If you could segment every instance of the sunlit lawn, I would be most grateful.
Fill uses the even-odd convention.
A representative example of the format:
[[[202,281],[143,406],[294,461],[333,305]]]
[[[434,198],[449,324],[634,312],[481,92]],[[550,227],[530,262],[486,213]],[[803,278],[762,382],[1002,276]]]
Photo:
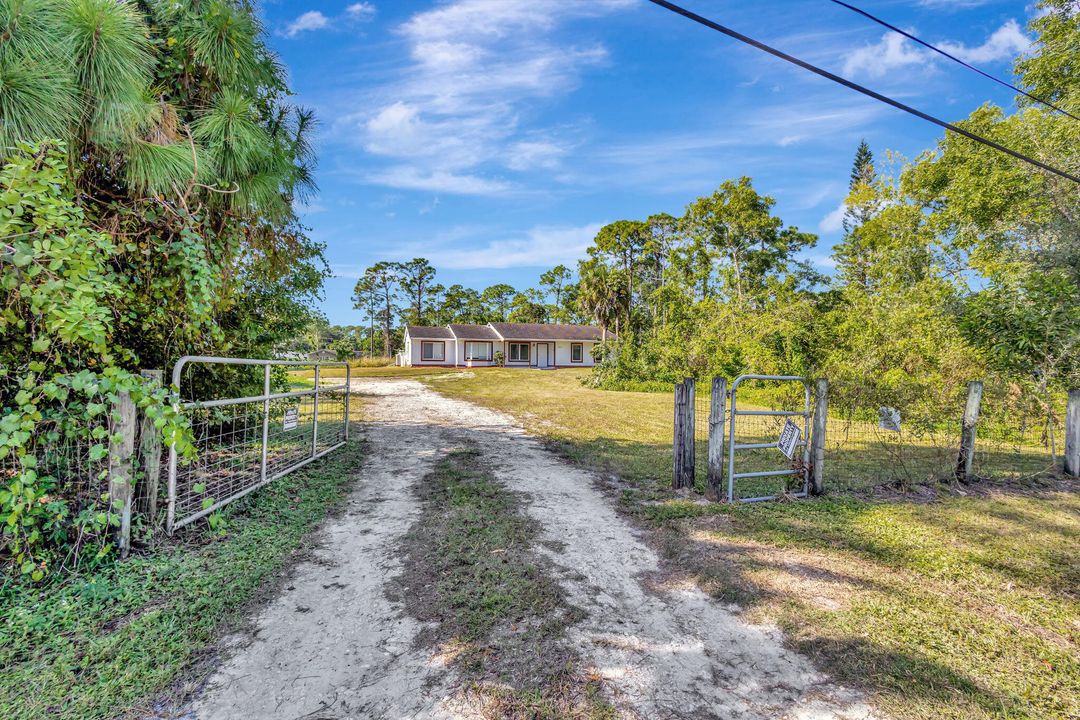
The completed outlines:
[[[440,373],[419,379],[438,391],[510,413],[574,461],[619,475],[637,490],[624,493],[624,506],[652,529],[666,559],[716,597],[741,604],[750,620],[777,624],[792,643],[841,681],[867,689],[889,715],[899,718],[1078,718],[1080,709],[1080,484],[1044,478],[1027,486],[977,486],[960,493],[938,486],[935,499],[872,500],[839,494],[808,501],[729,506],[676,499],[670,495],[672,403],[668,394],[605,392],[582,386],[585,371],[531,371],[490,369],[457,374]],[[850,472],[864,463],[869,473],[891,460],[889,452],[878,458],[870,432],[863,443],[848,443]],[[913,442],[904,452],[931,453]],[[947,463],[953,457],[933,448]]]

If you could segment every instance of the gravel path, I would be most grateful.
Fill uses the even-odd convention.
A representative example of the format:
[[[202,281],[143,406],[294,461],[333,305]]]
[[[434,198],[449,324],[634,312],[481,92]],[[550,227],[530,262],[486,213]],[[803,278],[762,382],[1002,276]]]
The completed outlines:
[[[412,643],[420,627],[386,597],[385,587],[401,570],[396,546],[417,516],[409,486],[422,480],[439,456],[467,438],[478,446],[502,483],[532,499],[526,511],[544,527],[544,547],[573,603],[587,612],[586,619],[571,629],[571,638],[586,664],[599,672],[624,718],[860,719],[877,717],[856,694],[826,682],[802,656],[784,648],[777,632],[748,624],[692,586],[654,587],[659,558],[594,485],[593,476],[560,459],[527,434],[508,416],[439,395],[414,380],[371,380],[353,384],[365,397],[369,454],[345,512],[328,522],[316,537],[315,559],[298,567],[283,592],[254,620],[255,636],[231,638],[229,656],[183,715],[200,720],[281,719],[466,718],[476,715],[457,694],[452,674]]]

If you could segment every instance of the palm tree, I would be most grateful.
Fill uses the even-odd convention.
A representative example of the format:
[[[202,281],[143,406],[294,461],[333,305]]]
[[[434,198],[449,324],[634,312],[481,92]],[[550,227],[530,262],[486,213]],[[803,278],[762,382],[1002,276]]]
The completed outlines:
[[[264,33],[249,0],[138,0],[0,0],[0,155],[4,160],[52,144],[66,149],[71,173],[88,225],[116,239],[118,253],[110,259],[125,287],[113,302],[118,324],[114,340],[132,366],[163,366],[168,358],[192,350],[264,351],[277,332],[299,332],[307,318],[304,298],[316,292],[325,274],[320,247],[306,239],[292,206],[313,192],[312,112],[290,104],[285,70],[262,40]]]
[[[614,323],[616,335],[620,334],[620,315],[625,303],[625,286],[617,272],[602,263],[595,260],[581,262],[580,269],[580,289],[578,301],[582,311],[594,319],[601,326],[604,340],[609,326]]]

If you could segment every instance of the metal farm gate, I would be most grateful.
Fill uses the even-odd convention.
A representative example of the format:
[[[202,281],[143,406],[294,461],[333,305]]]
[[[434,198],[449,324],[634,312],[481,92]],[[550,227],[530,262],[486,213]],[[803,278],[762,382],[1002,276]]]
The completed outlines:
[[[743,375],[735,379],[730,390],[730,423],[728,439],[728,502],[736,502],[736,480],[797,476],[801,478],[801,487],[797,491],[768,494],[756,487],[749,493],[752,497],[737,496],[740,502],[753,502],[776,499],[782,495],[803,498],[809,495],[810,442],[810,424],[812,415],[810,382],[801,376]],[[745,381],[799,382],[804,386],[804,410],[738,409],[737,393],[740,385]],[[776,451],[786,438],[789,442],[789,450],[801,448],[801,461],[796,460],[793,452],[791,465],[784,469],[776,469],[773,464],[785,457]],[[736,472],[736,452],[754,451],[747,464],[753,469]],[[787,427],[788,422],[797,417],[802,417],[802,427],[795,430]],[[745,428],[748,418],[756,418],[759,422],[757,427]],[[776,423],[776,427],[761,427],[763,419]],[[740,438],[753,440],[751,442],[740,442]],[[783,428],[778,422],[784,418]],[[747,419],[741,425],[739,418]],[[782,438],[778,444],[776,437]]]
[[[172,384],[179,392],[184,369],[191,364],[218,366],[217,372],[227,372],[227,366],[262,366],[262,394],[244,397],[183,401],[180,406],[191,422],[196,455],[193,459],[178,458],[175,446],[169,446],[167,531],[170,535],[177,529],[208,515],[227,504],[343,446],[349,437],[349,399],[350,367],[343,362],[283,361],[258,359],[185,356],[173,367]],[[314,385],[309,388],[272,393],[273,380],[287,381],[286,368],[314,368]],[[344,368],[344,384],[323,385],[322,370],[329,367]]]

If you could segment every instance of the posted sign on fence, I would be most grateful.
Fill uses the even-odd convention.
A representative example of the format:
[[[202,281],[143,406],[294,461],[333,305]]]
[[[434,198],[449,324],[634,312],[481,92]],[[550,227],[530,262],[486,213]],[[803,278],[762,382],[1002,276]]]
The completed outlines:
[[[801,438],[801,429],[793,422],[788,418],[785,423],[776,447],[791,460],[794,456],[795,450],[798,445]]]
[[[283,426],[283,431],[288,431],[297,428],[299,416],[299,410],[297,406],[287,407],[284,413]]]

